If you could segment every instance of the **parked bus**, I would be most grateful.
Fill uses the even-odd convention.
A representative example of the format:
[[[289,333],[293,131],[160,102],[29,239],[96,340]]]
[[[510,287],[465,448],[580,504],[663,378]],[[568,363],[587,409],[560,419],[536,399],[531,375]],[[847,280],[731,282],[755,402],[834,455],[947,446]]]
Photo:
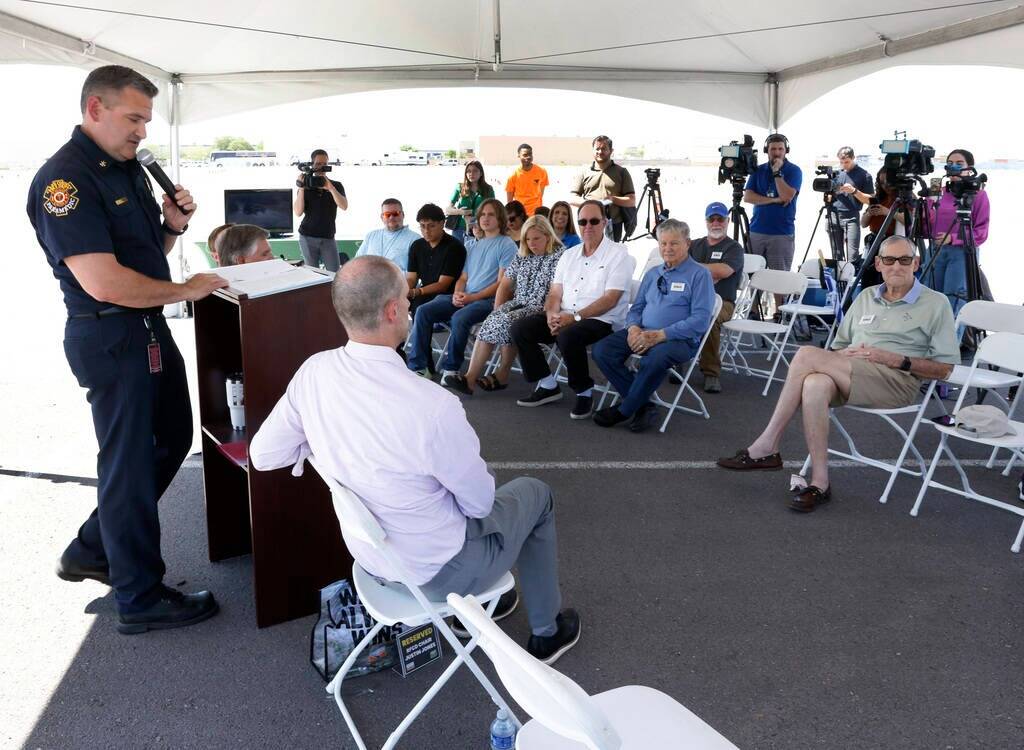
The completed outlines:
[[[235,151],[215,150],[210,153],[209,161],[212,166],[219,167],[231,166],[235,167],[268,166],[278,166],[277,152],[267,151]]]

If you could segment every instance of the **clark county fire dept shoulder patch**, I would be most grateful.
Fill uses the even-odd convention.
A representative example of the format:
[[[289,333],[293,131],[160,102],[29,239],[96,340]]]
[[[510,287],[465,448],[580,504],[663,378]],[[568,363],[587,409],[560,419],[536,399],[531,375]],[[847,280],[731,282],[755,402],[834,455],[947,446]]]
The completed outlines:
[[[47,212],[56,217],[66,216],[78,206],[80,201],[77,197],[77,188],[72,182],[57,178],[47,185],[43,194],[43,206]]]

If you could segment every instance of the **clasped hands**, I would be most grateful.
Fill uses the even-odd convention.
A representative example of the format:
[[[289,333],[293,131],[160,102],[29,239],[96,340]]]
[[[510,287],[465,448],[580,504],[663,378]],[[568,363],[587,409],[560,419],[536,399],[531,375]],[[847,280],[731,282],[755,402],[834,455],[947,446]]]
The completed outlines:
[[[853,359],[860,359],[879,364],[898,370],[904,359],[903,355],[883,349],[859,344],[861,345],[851,346],[837,351],[841,355]]]
[[[638,326],[631,326],[627,332],[627,343],[633,352],[637,354],[644,354],[654,346],[667,340],[667,337],[663,330],[644,330]]]

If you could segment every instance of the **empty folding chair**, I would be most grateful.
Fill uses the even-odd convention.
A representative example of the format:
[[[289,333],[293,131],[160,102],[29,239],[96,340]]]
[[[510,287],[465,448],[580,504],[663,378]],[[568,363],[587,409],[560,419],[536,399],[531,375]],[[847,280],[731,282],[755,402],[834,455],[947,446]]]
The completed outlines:
[[[786,323],[733,318],[723,324],[722,329],[728,342],[724,356],[748,375],[763,377],[767,380],[762,396],[766,395],[773,381],[783,379],[774,377],[780,361],[786,359],[784,352],[791,335],[796,316],[790,314]],[[786,296],[789,303],[802,298],[807,286],[807,278],[801,273],[776,270],[763,270],[755,273],[749,284],[751,291]],[[769,371],[751,367],[741,348],[742,336],[761,337],[769,346],[768,359],[774,363]],[[743,362],[739,366],[737,360]]]
[[[474,597],[450,594],[447,602],[470,629],[479,633],[480,646],[489,656],[505,688],[533,719],[522,726],[516,739],[516,750],[570,750],[583,747],[589,750],[649,750],[675,748],[694,750],[735,750],[735,746],[696,715],[665,693],[643,686],[624,686],[591,696],[573,681],[551,667],[537,660],[516,644],[487,616]]]
[[[940,442],[928,467],[926,476],[911,512],[911,516],[917,516],[927,491],[931,487],[942,489],[965,498],[985,503],[1024,517],[1024,507],[980,494],[971,487],[966,472],[950,446],[950,438],[966,442],[1018,451],[1024,448],[1024,422],[1008,420],[1009,434],[997,437],[982,437],[963,432],[955,427],[931,423],[940,433]],[[1014,372],[1024,372],[1024,335],[1006,332],[997,332],[990,335],[983,340],[978,348],[968,376],[968,382],[973,384],[973,377],[981,364],[990,364]],[[933,479],[942,452],[947,455],[960,479],[962,488],[939,483]],[[1023,520],[1011,548],[1012,552],[1019,553],[1024,533]],[[953,411],[954,419],[962,407],[968,387],[961,390]],[[1016,488],[1008,486],[1007,495],[1012,498],[1016,495]]]
[[[408,571],[392,550],[384,530],[358,497],[322,471],[312,456],[306,459],[328,485],[344,538],[356,539],[371,546],[384,557],[391,568],[389,579],[401,583],[404,587],[382,583],[354,561],[352,571],[353,584],[362,604],[377,623],[354,648],[326,689],[333,696],[359,749],[366,750],[366,746],[341,696],[344,677],[364,648],[370,644],[382,627],[400,623],[411,628],[431,621],[455,653],[454,660],[394,730],[382,748],[387,750],[395,746],[403,734],[460,666],[466,664],[498,707],[509,710],[509,715],[519,724],[503,699],[469,654],[477,646],[475,637],[463,647],[443,619],[452,615],[452,610],[445,601],[429,601],[418,586],[412,582]],[[500,596],[514,587],[514,578],[507,572],[488,590],[478,594],[481,601],[488,602],[488,617],[493,613]]]
[[[766,268],[766,258],[760,255],[744,254],[744,263],[743,270],[737,290],[737,297],[734,310],[733,318],[743,319],[748,316],[753,303],[753,294],[749,287],[749,281],[753,274]]]
[[[816,305],[806,304],[801,300],[797,301],[780,306],[780,311],[788,315],[802,316],[815,319],[822,327],[829,328],[831,324],[824,319],[835,315],[835,311],[832,305]],[[856,270],[852,263],[841,261],[838,264],[839,277],[838,282],[846,284],[852,283],[856,274]],[[810,280],[818,279],[820,275],[820,263],[818,259],[809,259],[801,265],[800,272]]]

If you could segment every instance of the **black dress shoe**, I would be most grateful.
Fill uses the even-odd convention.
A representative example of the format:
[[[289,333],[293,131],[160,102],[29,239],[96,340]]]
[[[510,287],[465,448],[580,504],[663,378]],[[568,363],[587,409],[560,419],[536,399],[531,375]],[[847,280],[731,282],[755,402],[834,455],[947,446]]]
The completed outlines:
[[[515,611],[519,602],[519,598],[517,590],[513,589],[501,595],[491,619],[495,622],[505,619]],[[473,636],[457,617],[453,617],[450,627],[453,632],[458,638],[467,639]]]
[[[146,610],[135,613],[119,613],[118,631],[123,634],[136,634],[158,629],[168,629],[189,626],[210,618],[220,610],[212,592],[203,591],[192,594],[185,594],[169,587],[163,586],[160,599]]]
[[[534,657],[546,664],[551,665],[562,655],[570,649],[578,642],[581,632],[581,624],[579,614],[573,609],[565,609],[557,615],[556,620],[557,630],[555,635],[547,637],[531,635],[527,645],[527,651]]]
[[[109,568],[105,566],[91,566],[82,564],[62,556],[56,568],[56,574],[60,579],[71,582],[80,582],[87,579],[95,580],[109,587]]]
[[[636,411],[632,416],[628,425],[631,432],[638,433],[643,432],[653,425],[657,414],[657,408],[654,404],[648,403]]]

